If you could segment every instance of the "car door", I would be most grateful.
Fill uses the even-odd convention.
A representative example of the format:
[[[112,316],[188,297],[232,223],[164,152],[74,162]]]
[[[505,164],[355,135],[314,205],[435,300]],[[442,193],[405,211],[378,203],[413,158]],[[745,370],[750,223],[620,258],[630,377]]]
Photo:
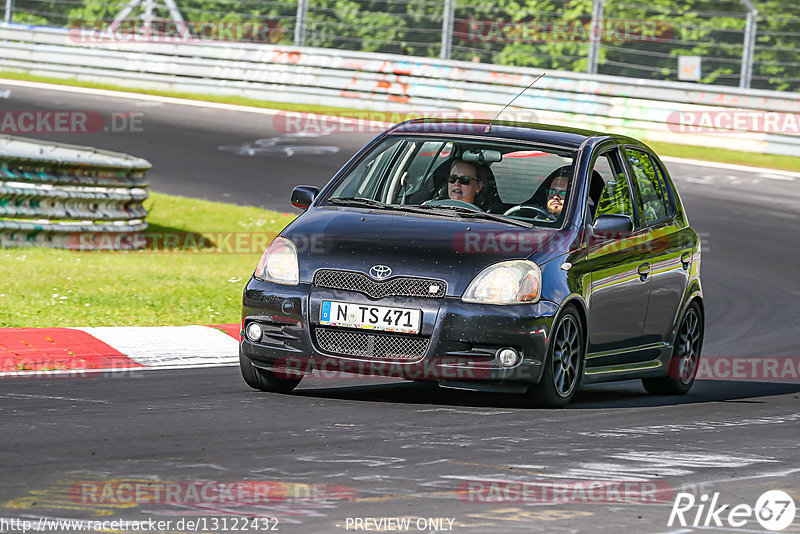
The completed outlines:
[[[657,158],[640,147],[626,146],[623,151],[631,170],[639,222],[644,231],[642,247],[646,254],[647,274],[649,281],[649,298],[647,314],[642,333],[641,350],[655,358],[666,343],[671,339],[671,335],[689,279],[689,266],[696,243],[696,235],[677,214],[676,200],[664,170]]]
[[[626,363],[639,360],[636,353],[644,324],[649,296],[646,278],[642,278],[639,272],[640,266],[647,260],[642,255],[640,234],[635,230],[629,235],[602,235],[590,231],[587,241],[587,267],[590,272],[590,282],[586,295],[589,318],[588,331],[587,367],[594,367]],[[619,149],[615,147],[600,153],[592,162],[592,178],[596,181],[602,179],[602,188],[592,216],[590,209],[587,216],[594,222],[602,214],[627,215],[637,224],[631,184],[622,161]],[[596,187],[590,184],[590,191]]]

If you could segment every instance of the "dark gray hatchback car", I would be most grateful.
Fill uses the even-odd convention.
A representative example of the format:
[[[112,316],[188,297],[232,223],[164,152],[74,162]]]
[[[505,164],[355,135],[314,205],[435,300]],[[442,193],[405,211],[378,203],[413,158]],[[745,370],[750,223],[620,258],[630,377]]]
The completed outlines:
[[[292,194],[292,204],[306,210],[269,245],[244,291],[240,361],[245,382],[259,390],[288,392],[313,371],[331,371],[437,381],[441,386],[477,391],[521,393],[542,406],[566,406],[582,383],[640,378],[652,394],[683,394],[691,388],[699,362],[704,326],[703,297],[700,282],[700,244],[665,166],[649,147],[629,137],[538,124],[419,120],[393,126],[357,153],[323,189],[299,185]]]

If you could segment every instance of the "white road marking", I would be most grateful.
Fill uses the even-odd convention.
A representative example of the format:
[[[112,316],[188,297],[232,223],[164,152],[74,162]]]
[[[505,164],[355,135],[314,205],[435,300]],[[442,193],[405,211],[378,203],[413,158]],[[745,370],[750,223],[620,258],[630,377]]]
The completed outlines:
[[[340,455],[313,456],[315,455],[299,456],[295,459],[299,461],[306,461],[318,463],[351,463],[362,464],[371,468],[378,467],[401,468],[405,466],[397,464],[405,464],[406,460],[402,458],[394,457],[367,456],[359,455],[354,455],[338,454]]]
[[[769,458],[734,456],[721,454],[687,453],[664,451],[631,451],[624,453],[612,455],[611,457],[623,460],[646,462],[652,465],[660,465],[667,466],[678,465],[690,467],[716,468],[743,467],[757,463],[774,463],[779,461]]]
[[[777,180],[788,181],[794,181],[795,177],[768,173],[760,173],[759,177]]]
[[[685,453],[666,451],[629,451],[607,456],[611,459],[621,460],[625,463],[599,462],[579,462],[576,467],[552,473],[541,473],[541,477],[560,479],[591,480],[618,480],[645,481],[656,478],[688,476],[694,474],[696,468],[736,468],[745,467],[759,463],[775,463],[779,461],[771,458],[724,455],[725,454]]]
[[[20,398],[43,399],[63,400],[73,402],[85,402],[106,404],[110,404],[110,402],[106,400],[76,398],[56,396],[40,395],[14,393],[1,393],[0,397],[13,398]]]
[[[194,326],[130,327],[99,327],[77,328],[101,340],[138,363],[149,367],[188,366],[229,364],[238,363],[238,342],[230,336],[213,327]]]
[[[707,185],[711,185],[715,183],[715,178],[712,176],[704,176],[699,178],[693,177],[688,177],[685,179],[687,182],[700,184]]]
[[[493,416],[497,415],[510,414],[514,413],[513,411],[501,410],[488,410],[484,411],[480,410],[469,410],[450,408],[433,408],[429,409],[423,409],[417,410],[417,413],[436,412],[440,411],[457,413],[461,414],[476,415]]]
[[[714,485],[729,482],[738,482],[742,480],[746,480],[762,478],[783,478],[796,473],[800,472],[800,468],[792,468],[779,471],[771,472],[764,472],[752,475],[745,475],[743,476],[739,475],[735,477],[729,477],[711,480],[703,480],[697,484]]]
[[[723,429],[729,427],[735,427],[755,425],[781,424],[794,422],[800,420],[800,413],[787,414],[744,419],[732,421],[701,421],[690,423],[646,426],[640,427],[624,427],[602,431],[593,431],[579,432],[580,435],[595,437],[622,437],[629,438],[689,431],[710,431]]]

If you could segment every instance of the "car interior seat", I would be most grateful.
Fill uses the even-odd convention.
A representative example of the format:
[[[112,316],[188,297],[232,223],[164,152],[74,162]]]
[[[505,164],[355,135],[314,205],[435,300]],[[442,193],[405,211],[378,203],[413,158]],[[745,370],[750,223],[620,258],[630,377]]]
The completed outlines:
[[[589,217],[590,221],[594,221],[596,210],[605,187],[605,182],[599,172],[593,169],[590,181],[587,202],[588,207],[590,212]]]

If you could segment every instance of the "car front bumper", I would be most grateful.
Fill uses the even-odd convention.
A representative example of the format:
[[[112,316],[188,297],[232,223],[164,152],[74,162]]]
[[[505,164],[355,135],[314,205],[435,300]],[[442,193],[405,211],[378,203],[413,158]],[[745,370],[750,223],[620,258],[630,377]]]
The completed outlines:
[[[318,288],[309,283],[288,286],[251,279],[243,293],[242,331],[253,321],[260,323],[263,334],[260,340],[252,341],[243,335],[240,344],[242,354],[252,360],[253,364],[289,378],[297,378],[314,373],[322,378],[358,375],[388,376],[407,379],[437,381],[443,386],[492,391],[512,390],[538,382],[541,377],[550,330],[559,307],[553,302],[545,301],[524,305],[493,305],[466,303],[458,297],[431,298],[391,297],[375,300],[357,292]],[[332,328],[319,325],[321,300],[335,300],[363,304],[422,309],[422,324],[418,335],[401,335],[370,330]],[[502,366],[496,354],[503,348],[512,348],[520,355],[512,366]],[[410,354],[375,355],[374,348],[387,346],[414,347]],[[331,336],[337,340],[331,344]]]

